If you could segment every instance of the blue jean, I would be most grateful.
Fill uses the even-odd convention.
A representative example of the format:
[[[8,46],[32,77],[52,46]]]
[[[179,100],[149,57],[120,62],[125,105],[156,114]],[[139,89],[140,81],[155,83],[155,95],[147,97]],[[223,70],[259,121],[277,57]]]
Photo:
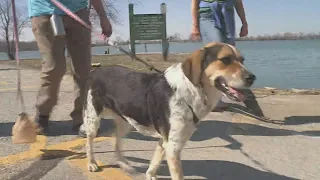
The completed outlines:
[[[219,29],[215,27],[215,25],[214,20],[211,20],[207,18],[200,18],[199,24],[200,26],[200,31],[202,39],[203,44],[206,44],[212,42],[220,42],[227,43],[233,45],[235,45],[235,39],[233,38],[228,37]]]

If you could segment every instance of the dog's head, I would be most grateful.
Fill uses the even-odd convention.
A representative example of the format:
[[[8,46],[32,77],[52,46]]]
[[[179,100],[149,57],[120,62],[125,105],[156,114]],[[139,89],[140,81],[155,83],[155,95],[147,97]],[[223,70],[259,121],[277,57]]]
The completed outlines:
[[[182,64],[183,71],[186,76],[195,86],[205,86],[203,87],[214,86],[223,93],[227,95],[230,99],[240,101],[244,99],[244,95],[237,90],[251,87],[256,79],[255,75],[250,72],[244,67],[243,63],[244,59],[240,53],[238,49],[233,46],[223,43],[218,43],[214,42],[208,44],[204,47],[192,53],[190,57]]]

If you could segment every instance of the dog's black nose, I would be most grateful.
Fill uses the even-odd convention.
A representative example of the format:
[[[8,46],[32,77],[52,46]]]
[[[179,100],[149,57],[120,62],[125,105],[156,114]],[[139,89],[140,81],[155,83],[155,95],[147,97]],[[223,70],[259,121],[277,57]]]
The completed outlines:
[[[256,76],[254,74],[250,73],[246,74],[245,77],[246,81],[250,84],[254,84],[252,83],[256,80]]]

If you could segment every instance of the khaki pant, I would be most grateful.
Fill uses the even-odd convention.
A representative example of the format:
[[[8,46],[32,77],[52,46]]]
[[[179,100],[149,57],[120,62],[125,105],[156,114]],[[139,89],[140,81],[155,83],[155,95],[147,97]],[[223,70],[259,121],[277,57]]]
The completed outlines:
[[[66,33],[66,37],[54,37],[50,21],[50,16],[39,16],[31,19],[33,33],[42,57],[41,80],[41,86],[38,92],[36,106],[40,115],[50,115],[53,108],[57,103],[58,99],[58,94],[60,86],[60,83],[66,71],[65,46],[67,48],[72,60],[71,66],[74,83],[74,108],[70,115],[71,115],[74,125],[82,124],[82,107],[86,90],[85,86],[91,67],[91,32],[87,28],[68,16],[62,16]],[[88,23],[89,23],[89,13],[87,9],[83,9],[76,13],[81,19]]]

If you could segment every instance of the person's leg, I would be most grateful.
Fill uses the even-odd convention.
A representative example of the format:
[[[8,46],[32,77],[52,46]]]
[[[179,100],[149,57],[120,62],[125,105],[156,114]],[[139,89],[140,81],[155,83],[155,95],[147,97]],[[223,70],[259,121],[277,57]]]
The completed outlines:
[[[236,32],[236,27],[235,16],[234,5],[235,1],[234,0],[230,0],[225,3],[222,3],[221,6],[221,10],[222,14],[221,15],[224,23],[223,34],[225,41],[225,43],[235,46]]]
[[[74,108],[70,115],[73,120],[73,126],[74,130],[78,130],[78,129],[83,122],[82,113],[83,105],[86,94],[86,84],[91,68],[91,31],[78,22],[71,18],[66,16],[64,20],[66,25],[66,29],[67,49],[70,54],[72,62],[71,64],[72,70],[71,68],[74,81]],[[89,12],[87,9],[83,9],[76,13],[78,16],[87,23],[89,23]]]
[[[200,18],[199,22],[200,28],[200,32],[202,40],[202,44],[205,45],[211,42],[221,42],[223,41],[223,37],[221,33],[215,26],[215,24],[213,20],[206,18]]]
[[[56,104],[58,100],[58,93],[60,85],[61,80],[66,70],[66,63],[64,53],[65,39],[62,37],[54,37],[50,22],[50,16],[41,16],[37,17],[33,17],[31,21],[32,25],[32,30],[40,52],[42,58],[42,62],[40,82],[41,83],[40,88],[38,92],[36,103],[37,112],[35,120],[39,126],[39,130],[47,131],[48,122],[50,114],[53,108]]]

